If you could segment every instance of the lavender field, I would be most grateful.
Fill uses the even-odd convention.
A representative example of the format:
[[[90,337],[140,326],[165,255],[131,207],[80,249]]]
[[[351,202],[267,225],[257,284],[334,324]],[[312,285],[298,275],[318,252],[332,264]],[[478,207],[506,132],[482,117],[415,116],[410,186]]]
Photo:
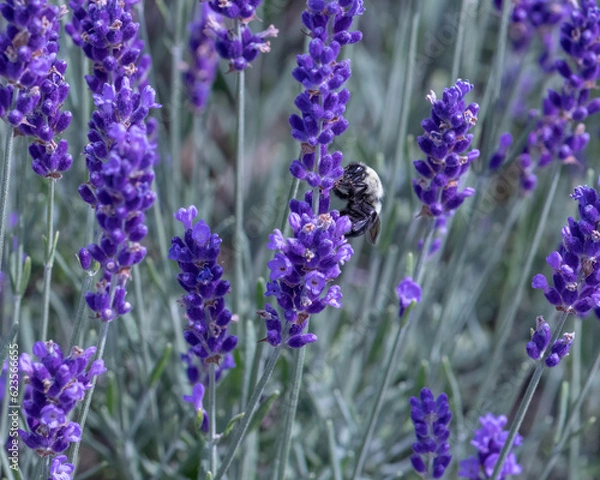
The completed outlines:
[[[600,478],[600,375],[600,5],[587,0],[0,0],[0,315],[0,479],[342,480],[453,479],[593,480]]]

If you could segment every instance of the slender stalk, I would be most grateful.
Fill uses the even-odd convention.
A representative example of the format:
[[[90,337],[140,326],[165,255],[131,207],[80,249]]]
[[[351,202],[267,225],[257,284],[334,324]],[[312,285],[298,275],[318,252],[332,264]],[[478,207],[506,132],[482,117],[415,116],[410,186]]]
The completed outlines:
[[[224,457],[220,467],[213,480],[220,480],[224,475],[230,466],[234,456],[244,437],[257,408],[259,400],[263,393],[266,385],[274,370],[278,358],[281,352],[281,347],[275,347],[269,357],[262,376],[258,382],[246,406],[245,414],[235,428],[232,434],[231,444]]]
[[[530,272],[533,261],[538,248],[551,207],[555,200],[554,199],[561,171],[560,165],[557,161],[555,164],[552,182],[547,194],[545,202],[538,224],[533,241],[531,243],[528,255],[521,271],[521,276],[515,289],[515,296],[511,304],[508,312],[502,323],[499,334],[494,345],[494,350],[489,363],[489,369],[488,374],[484,376],[483,383],[479,391],[475,405],[478,405],[473,411],[478,411],[484,396],[488,391],[491,383],[496,377],[491,374],[491,370],[502,363],[501,360],[505,352],[505,346],[513,327],[514,323],[521,300],[526,290],[525,285],[530,278]]]
[[[567,424],[563,430],[560,439],[552,450],[550,458],[546,463],[545,469],[540,477],[540,480],[546,480],[550,474],[566,442],[570,437],[572,428],[578,425],[575,421],[577,417],[573,415],[570,415]],[[586,376],[587,380],[576,402],[571,409],[572,412],[579,412],[583,403],[592,384],[596,378],[596,374],[600,367],[600,353],[599,353],[588,375]]]
[[[289,456],[294,422],[297,409],[300,389],[301,388],[306,350],[305,348],[299,348],[294,353],[294,358],[292,375],[293,381],[292,388],[290,392],[289,405],[286,414],[284,428],[282,433],[280,454],[277,459],[274,468],[278,480],[283,480],[285,476],[286,467]],[[307,330],[308,330],[309,319],[307,321]]]
[[[415,0],[411,3],[411,7],[413,16],[412,20],[407,62],[405,73],[404,86],[404,101],[403,101],[397,140],[395,159],[392,166],[389,188],[391,195],[395,195],[398,172],[404,160],[404,150],[407,133],[408,123],[408,116],[410,111],[411,97],[413,87],[416,53],[422,1]],[[391,215],[393,209],[389,208],[387,212]]]
[[[405,320],[398,332],[394,341],[393,347],[387,362],[383,380],[380,385],[375,402],[374,406],[371,410],[371,414],[369,420],[367,430],[363,438],[358,457],[351,479],[356,480],[360,478],[364,465],[377,420],[379,416],[392,375],[393,370],[397,367],[397,358],[400,347],[403,343],[409,326],[410,314]]]
[[[238,74],[237,91],[237,135],[236,158],[235,185],[235,201],[234,264],[235,286],[233,293],[234,312],[240,313],[240,309],[243,296],[243,286],[244,282],[243,271],[243,260],[242,256],[243,248],[243,188],[245,136],[245,71],[241,70]],[[240,39],[242,23],[237,21],[237,33]]]
[[[171,80],[170,117],[171,132],[170,133],[172,162],[173,166],[173,188],[171,190],[173,203],[170,207],[175,208],[177,201],[176,194],[181,191],[182,183],[181,156],[181,117],[180,113],[181,101],[181,73],[180,68],[182,53],[182,43],[184,0],[176,0],[175,5],[174,34],[172,52]]]
[[[466,19],[468,10],[473,3],[468,0],[462,0],[460,15],[455,45],[455,49],[450,79],[453,81],[458,78],[461,61],[465,31]]]
[[[404,342],[410,322],[412,310],[405,315],[406,316],[394,340],[392,350],[388,358],[384,375],[378,391],[374,406],[371,410],[371,413],[366,431],[361,444],[360,451],[356,465],[352,475],[353,480],[359,479],[363,469],[369,447],[374,431],[392,375],[393,370],[397,364],[397,357],[401,346]],[[413,276],[420,286],[424,277],[427,253],[431,244],[435,228],[435,224],[432,220],[428,226],[424,242],[418,256],[417,262]]]
[[[208,402],[208,410],[210,430],[209,444],[210,456],[210,471],[213,475],[217,470],[218,463],[217,450],[216,416],[216,383],[215,364],[211,363],[209,371]]]
[[[333,423],[329,418],[326,422],[326,424],[328,439],[329,454],[331,458],[330,463],[332,467],[334,480],[342,480],[341,468],[339,460],[337,457],[337,450],[335,437],[335,433]]]
[[[93,394],[94,393],[97,380],[97,376],[95,376],[92,381],[92,386],[87,392],[84,402],[83,408],[78,422],[83,433],[85,424],[89,411]],[[101,330],[98,342],[96,360],[103,358],[110,322],[102,322]],[[76,442],[72,450],[72,455],[70,455],[69,462],[75,465],[75,471],[77,468],[79,448],[81,442]]]
[[[545,356],[539,360],[535,369],[532,377],[529,382],[527,389],[522,399],[514,419],[512,423],[506,440],[501,451],[495,466],[492,476],[490,480],[498,480],[507,457],[511,449],[519,429],[524,419],[532,399],[540,380],[546,366],[544,360],[550,353],[550,349],[548,349]],[[549,345],[553,345],[562,331],[569,313],[562,312],[559,318],[558,325],[554,331]]]
[[[55,247],[56,245],[54,237],[54,207],[55,185],[55,180],[51,178],[48,181],[47,221],[46,245],[45,254],[45,260],[43,282],[42,313],[42,326],[41,341],[45,342],[47,338],[48,329],[50,294],[51,281],[54,259]]]
[[[84,320],[84,315],[86,303],[85,298],[85,293],[89,291],[91,287],[93,276],[87,275],[85,278],[78,304],[74,324],[74,326],[69,343],[70,349],[78,343],[81,331],[83,326]]]
[[[0,269],[2,268],[2,264],[4,248],[4,242],[6,231],[6,221],[8,206],[8,200],[13,152],[13,146],[14,136],[13,129],[9,127],[9,130],[6,134],[6,139],[3,162],[3,169],[4,177],[2,181],[0,193]]]
[[[581,374],[582,322],[580,318],[576,318],[574,322],[574,330],[575,336],[570,353],[572,357],[572,375],[570,389],[570,394],[571,400],[574,404],[581,392]],[[581,435],[574,435],[569,442],[569,459],[568,463],[569,469],[569,480],[577,480],[581,478],[580,473],[580,451]],[[579,410],[575,410],[570,414],[575,426],[580,424],[581,418]]]

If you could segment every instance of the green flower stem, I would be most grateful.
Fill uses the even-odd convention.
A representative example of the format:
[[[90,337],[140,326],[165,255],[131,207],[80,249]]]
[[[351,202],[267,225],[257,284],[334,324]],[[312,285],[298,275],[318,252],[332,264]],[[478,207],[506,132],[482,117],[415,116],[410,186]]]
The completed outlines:
[[[285,478],[286,467],[289,456],[291,445],[291,439],[293,432],[293,427],[298,404],[299,394],[302,382],[306,349],[303,347],[295,350],[294,355],[292,376],[293,380],[292,387],[290,391],[289,404],[286,413],[284,428],[280,439],[281,447],[279,450],[279,454],[274,467],[274,478],[281,480]],[[307,320],[306,332],[309,328],[309,320]]]
[[[546,480],[550,474],[554,466],[558,460],[567,440],[569,440],[571,436],[571,431],[580,425],[576,421],[578,416],[570,415],[569,420],[562,432],[560,439],[552,450],[550,458],[546,463],[545,469],[540,477],[540,480]],[[596,378],[596,374],[600,368],[600,353],[599,353],[589,373],[586,377],[587,379],[582,391],[577,400],[571,409],[571,412],[580,412],[581,407],[593,382]]]
[[[410,101],[413,88],[413,84],[417,47],[418,34],[420,21],[421,10],[423,1],[415,0],[411,4],[412,18],[407,63],[405,73],[404,86],[404,100],[401,105],[402,110],[400,118],[400,123],[398,132],[395,159],[392,165],[392,170],[390,176],[390,183],[387,187],[392,196],[396,192],[398,171],[404,160],[404,155],[408,124],[408,118],[410,110]],[[393,214],[392,203],[394,202],[390,202],[387,219]]]
[[[404,342],[408,328],[410,324],[410,313],[408,313],[395,338],[392,350],[386,363],[386,367],[383,379],[378,390],[375,404],[371,410],[371,414],[369,420],[367,430],[364,436],[359,452],[360,452],[351,479],[356,480],[360,479],[370,444],[375,428],[389,385],[393,372],[397,365],[397,357],[401,346]]]
[[[11,176],[11,171],[13,152],[13,146],[14,136],[13,129],[9,127],[9,130],[6,134],[6,139],[3,162],[3,178],[0,193],[0,268],[2,268],[2,264],[4,248],[4,242],[6,231],[6,221],[8,206],[8,198]]]
[[[551,185],[547,193],[545,203],[538,224],[533,241],[531,243],[528,255],[521,271],[521,276],[515,289],[515,295],[508,312],[502,321],[499,334],[495,341],[494,348],[488,368],[489,368],[488,374],[484,376],[483,382],[474,405],[478,406],[473,411],[478,411],[484,399],[484,395],[489,393],[490,385],[497,377],[492,374],[492,370],[502,363],[501,360],[505,353],[505,346],[512,331],[515,319],[523,296],[527,290],[526,283],[531,280],[530,273],[531,267],[545,228],[552,204],[556,201],[554,198],[560,176],[561,170],[559,162],[555,162],[553,176]]]
[[[374,431],[389,385],[393,371],[397,364],[397,357],[406,337],[407,331],[410,324],[412,309],[408,309],[404,314],[404,319],[402,324],[396,335],[391,352],[386,363],[386,369],[376,397],[375,404],[371,411],[367,429],[363,438],[359,452],[358,459],[352,475],[352,480],[359,480],[363,469],[366,457]],[[421,285],[425,271],[427,252],[431,244],[435,228],[434,222],[430,221],[422,248],[421,248],[413,276],[416,282]]]
[[[210,471],[213,475],[217,470],[218,463],[217,448],[216,417],[216,381],[215,364],[211,362],[209,370],[208,401],[208,406],[209,424],[210,428],[209,437],[210,465]]]
[[[469,0],[462,0],[462,1],[457,34],[455,45],[455,49],[450,79],[453,81],[458,78],[460,67],[465,33],[466,19],[468,13],[468,9],[474,4]]]
[[[181,190],[182,185],[181,154],[181,74],[180,67],[182,55],[182,38],[184,14],[184,0],[175,0],[174,34],[172,50],[171,81],[170,112],[170,124],[172,129],[170,133],[172,162],[173,166],[173,174],[172,203],[171,207],[174,209],[178,201],[176,196]]]
[[[575,402],[580,395],[581,391],[581,368],[582,328],[582,323],[581,318],[576,317],[574,323],[574,329],[575,337],[570,352],[572,360],[571,364],[572,368],[571,374],[570,391],[571,402]],[[580,461],[580,449],[581,435],[574,435],[569,442],[569,459],[568,463],[569,469],[569,480],[577,480],[581,478]],[[580,410],[573,410],[570,415],[575,425],[579,425],[581,421]]]
[[[501,451],[495,466],[492,476],[490,480],[498,480],[507,457],[512,448],[514,440],[523,421],[540,380],[546,366],[544,361],[551,352],[548,348],[546,354],[538,361],[532,377],[529,382],[527,389],[522,399],[514,419],[512,423],[506,440]],[[563,312],[559,314],[558,325],[554,331],[549,345],[553,345],[562,331],[569,313]]]
[[[85,423],[88,416],[92,398],[97,381],[97,375],[93,379],[91,388],[87,391],[82,411],[78,421],[82,432],[84,431]],[[97,351],[95,361],[103,358],[110,322],[102,322],[100,334],[98,341]],[[79,448],[81,442],[74,443],[74,445],[69,456],[69,462],[75,466],[75,471],[77,468]],[[111,294],[111,304],[113,295]]]
[[[263,374],[255,387],[253,392],[246,406],[244,417],[239,422],[232,433],[231,440],[231,444],[224,457],[220,467],[213,480],[220,480],[224,476],[230,466],[234,456],[241,443],[244,438],[251,421],[256,411],[260,398],[264,391],[266,385],[274,370],[277,361],[281,352],[281,345],[274,348],[266,363]]]
[[[48,182],[47,224],[45,259],[43,280],[42,315],[42,326],[41,341],[45,342],[48,334],[49,308],[52,273],[54,261],[54,256],[57,238],[54,238],[54,208],[55,186],[55,180],[49,177]]]

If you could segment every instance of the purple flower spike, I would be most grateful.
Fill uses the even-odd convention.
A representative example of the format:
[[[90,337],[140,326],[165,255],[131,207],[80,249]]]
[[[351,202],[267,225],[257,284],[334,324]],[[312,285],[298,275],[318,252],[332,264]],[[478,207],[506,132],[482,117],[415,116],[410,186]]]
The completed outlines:
[[[524,191],[531,191],[536,187],[536,172],[558,159],[562,164],[579,164],[579,157],[589,141],[590,136],[586,131],[584,119],[600,110],[600,101],[591,95],[600,76],[600,68],[596,60],[597,54],[596,46],[600,38],[600,11],[595,0],[582,0],[581,2],[565,3],[565,12],[560,31],[560,42],[565,58],[556,61],[553,66],[563,78],[563,84],[560,90],[549,89],[543,101],[541,110],[537,115],[537,121],[518,160],[521,168],[521,185]]]
[[[0,116],[16,129],[14,133],[32,137],[32,142],[29,147],[34,172],[43,177],[55,180],[61,178],[63,172],[69,169],[72,163],[72,158],[68,151],[67,140],[54,140],[69,126],[72,116],[70,111],[61,111],[69,91],[69,86],[64,77],[67,65],[65,61],[58,59],[60,20],[66,13],[66,8],[48,4],[47,0],[32,2],[20,2],[13,0],[7,0],[2,4],[0,11],[6,22],[6,30],[0,33],[0,72],[0,76],[7,84],[0,84]]]
[[[452,457],[448,441],[450,433],[448,426],[452,417],[447,395],[443,392],[435,400],[431,391],[427,388],[423,388],[420,393],[420,399],[414,397],[410,398],[411,410],[411,419],[414,425],[417,441],[413,445],[413,454],[410,460],[418,474],[426,474],[429,464],[431,469],[432,478],[441,478],[449,464]]]
[[[254,33],[247,24],[255,18],[255,9],[260,5],[260,0],[233,0],[225,2],[218,0],[209,0],[208,3],[214,14],[205,17],[204,35],[214,42],[214,48],[220,57],[229,61],[230,71],[242,71],[255,60],[259,53],[266,53],[270,51],[270,42],[265,39],[278,36],[278,30],[272,25],[262,32]],[[239,33],[232,20],[238,20],[241,24]],[[229,25],[225,25],[225,18],[229,19]]]
[[[474,136],[467,132],[476,124],[479,107],[476,103],[466,104],[464,98],[474,87],[469,82],[458,79],[454,86],[444,89],[442,99],[438,99],[434,91],[426,97],[432,105],[430,117],[423,120],[421,124],[425,133],[417,138],[419,146],[426,156],[425,160],[418,160],[413,163],[420,177],[413,180],[413,189],[422,204],[419,216],[435,217],[435,236],[444,236],[446,229],[446,221],[464,201],[475,193],[475,189],[467,188],[460,191],[460,180],[470,166],[479,156],[479,150],[467,151]],[[440,238],[436,238],[428,255],[434,253],[439,247]]]
[[[542,274],[535,275],[532,282],[533,288],[543,290],[545,297],[557,310],[584,316],[600,306],[600,265],[596,262],[596,258],[600,253],[600,234],[596,229],[600,215],[600,198],[596,189],[586,186],[578,186],[570,196],[578,202],[579,221],[569,217],[568,224],[562,230],[562,242],[558,250],[549,255],[546,260],[553,271],[550,284],[549,279]]]
[[[508,431],[503,430],[507,422],[507,418],[503,415],[496,417],[492,413],[488,413],[483,417],[479,418],[482,428],[475,431],[474,439],[470,442],[478,451],[478,455],[470,457],[460,462],[459,477],[466,478],[470,480],[478,480],[491,477],[501,451],[508,436]],[[510,475],[519,475],[523,468],[517,463],[516,456],[511,450],[497,479],[502,480]],[[522,437],[517,434],[513,444],[513,448],[522,444]]]
[[[200,112],[204,110],[216,75],[218,60],[218,56],[214,40],[204,32],[209,21],[210,16],[213,23],[219,23],[218,15],[210,10],[207,3],[200,3],[197,7],[196,17],[190,22],[188,29],[190,32],[189,49],[191,54],[191,61],[186,67],[183,73],[183,81],[191,103],[195,112]]]
[[[417,283],[413,281],[411,277],[407,277],[398,284],[396,290],[399,300],[400,308],[399,313],[399,317],[402,317],[406,309],[410,307],[414,302],[418,304],[421,300],[421,293],[422,295],[421,287]]]
[[[85,250],[102,267],[102,276],[94,291],[86,294],[85,299],[90,309],[103,321],[109,321],[130,311],[132,307],[125,299],[127,282],[130,278],[132,266],[141,262],[147,251],[140,243],[148,232],[145,222],[145,213],[154,203],[156,196],[151,187],[154,177],[153,167],[158,162],[157,121],[147,118],[151,109],[161,108],[155,101],[155,92],[147,83],[146,76],[150,65],[149,56],[142,54],[144,43],[137,37],[139,24],[133,21],[132,6],[140,0],[118,1],[70,0],[69,5],[75,14],[66,29],[73,41],[93,63],[93,75],[86,77],[96,108],[89,123],[88,143],[84,149],[90,180],[79,187],[80,197],[94,209],[102,237],[98,243],[88,245]]]
[[[415,161],[415,167],[421,178],[413,180],[414,191],[423,204],[421,215],[437,217],[451,215],[467,196],[471,196],[475,192],[471,189],[458,191],[460,178],[467,172],[469,166],[479,155],[477,149],[465,154],[474,136],[467,133],[476,123],[479,106],[474,103],[467,106],[463,97],[473,89],[473,84],[459,79],[453,87],[445,89],[441,100],[437,99],[436,95],[433,91],[427,98],[432,104],[431,117],[423,120],[422,125],[425,131],[423,135],[417,138],[420,147],[427,159]]]
[[[66,25],[66,30],[76,45],[80,47],[93,64],[93,75],[86,76],[86,80],[91,90],[96,94],[101,94],[105,83],[114,84],[118,90],[124,78],[128,78],[131,83],[137,85],[142,89],[147,83],[147,75],[150,64],[150,59],[148,55],[142,55],[145,43],[138,38],[139,23],[133,21],[132,8],[140,0],[129,0],[125,2],[117,0],[107,0],[100,2],[93,0],[70,0],[69,6],[73,11],[72,22]]]
[[[283,312],[281,316],[270,303],[257,314],[265,320],[267,335],[264,340],[273,346],[285,345],[292,348],[299,348],[318,340],[314,334],[305,333],[309,317],[322,311],[328,306],[340,309],[342,296],[340,287],[332,284],[341,273],[341,267],[354,253],[345,236],[352,231],[353,225],[349,218],[336,210],[330,210],[330,192],[344,176],[343,155],[340,151],[329,152],[330,144],[348,128],[348,122],[343,116],[351,93],[343,87],[351,74],[350,60],[338,60],[342,45],[354,43],[362,38],[361,32],[349,30],[356,15],[361,15],[364,9],[362,0],[336,0],[328,2],[309,0],[301,17],[310,41],[307,52],[296,56],[297,66],[291,74],[304,88],[294,101],[299,113],[292,114],[289,119],[292,137],[300,142],[300,156],[292,161],[289,169],[292,176],[305,181],[310,190],[305,194],[304,201],[291,200],[288,221],[293,235],[285,239],[281,231],[275,230],[269,238],[268,248],[274,251],[274,258],[267,263],[271,272],[265,295],[275,297]]]
[[[183,334],[190,347],[188,352],[181,357],[187,365],[188,378],[192,384],[200,382],[208,386],[209,378],[209,364],[217,364],[216,375],[217,381],[225,370],[236,367],[231,352],[236,347],[238,338],[228,333],[228,327],[233,317],[231,313],[225,306],[225,295],[230,292],[230,283],[222,279],[223,269],[217,262],[220,251],[221,238],[216,234],[212,234],[207,224],[202,219],[192,226],[192,221],[197,215],[196,206],[191,206],[186,209],[181,209],[175,214],[175,218],[183,223],[185,230],[184,237],[174,237],[169,251],[168,258],[177,262],[181,270],[177,280],[186,293],[182,296],[181,301],[186,310],[188,325]]]
[[[550,355],[546,358],[545,362],[548,367],[553,367],[557,365],[564,356],[568,355],[571,346],[575,336],[574,332],[572,333],[564,333],[562,338],[558,339],[552,346]]]
[[[72,480],[75,468],[73,464],[67,462],[67,455],[58,455],[52,459],[52,462],[50,468],[50,476],[47,480]]]
[[[85,392],[91,388],[94,377],[106,371],[103,360],[95,360],[87,367],[96,351],[95,346],[84,350],[74,346],[69,357],[64,357],[58,345],[50,341],[34,343],[33,354],[39,358],[39,362],[33,361],[29,354],[23,352],[19,362],[21,371],[25,374],[24,380],[26,385],[23,404],[28,431],[18,430],[25,444],[41,456],[54,455],[66,450],[72,442],[79,442],[81,438],[81,429],[78,423],[69,420],[68,415],[85,396]],[[57,456],[58,464],[53,466],[58,473],[61,469],[67,472],[70,464],[59,465],[64,461]]]

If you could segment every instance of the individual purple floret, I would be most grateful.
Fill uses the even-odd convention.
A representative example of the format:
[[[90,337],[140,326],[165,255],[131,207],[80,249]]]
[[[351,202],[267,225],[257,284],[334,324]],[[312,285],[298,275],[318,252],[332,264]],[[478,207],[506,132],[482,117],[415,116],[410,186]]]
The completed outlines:
[[[345,172],[342,166],[343,154],[339,151],[329,153],[328,146],[348,128],[348,121],[342,116],[351,93],[342,87],[351,74],[350,60],[337,60],[342,46],[358,42],[362,37],[361,32],[349,30],[356,15],[361,15],[364,9],[362,0],[341,0],[337,1],[309,0],[301,18],[310,39],[308,53],[296,56],[297,66],[291,74],[305,89],[296,97],[295,104],[302,115],[292,114],[289,120],[294,138],[301,143],[300,156],[291,163],[290,172],[296,178],[306,181],[310,190],[305,194],[304,201],[291,200],[288,221],[293,235],[287,238],[277,228],[269,238],[268,248],[276,253],[268,265],[271,272],[265,296],[274,296],[283,311],[281,316],[270,303],[258,314],[266,321],[267,333],[266,340],[273,346],[284,344],[292,348],[299,348],[318,339],[313,333],[304,333],[310,315],[318,313],[328,305],[340,309],[342,294],[340,287],[331,284],[341,273],[340,266],[350,259],[354,252],[344,236],[351,231],[352,224],[349,218],[330,208],[330,191]]]
[[[507,152],[510,147],[512,143],[513,139],[511,133],[505,132],[500,136],[499,141],[498,149],[493,153],[489,163],[489,168],[492,170],[497,170],[501,166],[504,161],[506,157]]]
[[[75,468],[73,464],[67,462],[67,455],[59,455],[54,457],[50,466],[50,476],[47,480],[71,480],[73,477],[73,473]]]
[[[228,333],[228,327],[233,315],[225,306],[224,296],[230,292],[230,283],[222,279],[223,269],[217,262],[222,241],[217,234],[212,234],[206,223],[202,219],[193,226],[192,222],[198,213],[196,207],[191,206],[186,209],[181,208],[175,215],[176,219],[183,223],[185,230],[184,238],[176,236],[172,240],[172,245],[169,251],[168,258],[177,262],[182,272],[178,276],[178,282],[187,293],[180,299],[186,310],[188,325],[184,332],[184,337],[191,347],[186,356],[194,356],[200,360],[202,364],[200,371],[196,370],[196,380],[208,384],[206,373],[210,364],[220,365],[220,372],[225,368],[235,366],[232,362],[231,353],[237,344],[238,338]],[[190,381],[195,380],[190,375]],[[221,359],[225,359],[221,365]]]
[[[574,339],[575,335],[574,333],[564,333],[562,338],[558,339],[552,346],[550,355],[546,358],[545,362],[548,367],[555,367],[560,361],[564,356],[568,355],[571,346]]]
[[[421,178],[413,180],[414,191],[422,204],[421,215],[437,217],[450,214],[463,203],[466,198],[474,194],[474,189],[469,188],[459,191],[460,178],[467,172],[471,163],[479,157],[479,151],[475,150],[465,153],[473,139],[473,135],[466,132],[476,124],[479,107],[476,103],[465,105],[464,96],[473,89],[473,84],[459,79],[453,87],[444,89],[443,97],[439,101],[434,92],[427,96],[432,105],[431,116],[422,122],[425,133],[417,138],[420,148],[426,155],[426,159],[413,162],[415,167]]]
[[[61,110],[69,91],[69,84],[65,81],[64,74],[67,67],[66,62],[57,58],[59,47],[58,41],[60,26],[60,18],[66,13],[66,9],[49,4],[44,0],[25,3],[8,0],[0,5],[0,11],[7,22],[6,30],[0,33],[0,76],[5,79],[7,85],[0,85],[0,114],[14,129],[14,134],[28,136],[33,138],[29,151],[33,160],[32,167],[35,173],[46,178],[59,179],[72,163],[72,156],[67,152],[68,146],[66,139],[55,141],[55,137],[63,132],[70,124],[72,117],[71,112]]]
[[[532,288],[542,289],[547,299],[557,310],[580,315],[586,315],[591,309],[600,306],[600,266],[596,260],[600,250],[600,233],[595,229],[600,216],[600,201],[597,190],[587,186],[577,186],[571,196],[578,201],[579,221],[569,217],[567,226],[562,228],[562,242],[558,250],[550,254],[546,259],[547,263],[553,269],[552,286],[543,274],[535,275],[532,282]]]
[[[143,54],[144,42],[138,38],[139,23],[133,21],[132,6],[140,0],[105,0],[101,1],[91,0],[70,0],[69,5],[73,12],[72,22],[66,25],[66,30],[76,45],[80,47],[93,64],[93,75],[87,75],[86,80],[93,93],[101,94],[105,83],[113,84],[116,88],[120,90],[122,80],[127,77],[131,85],[137,85],[141,89],[147,85],[147,74],[151,63],[149,55]]]
[[[89,256],[102,266],[102,276],[94,291],[86,294],[87,305],[105,322],[131,311],[131,304],[125,300],[127,282],[130,277],[132,266],[142,261],[147,250],[139,242],[146,236],[145,211],[153,205],[156,195],[150,188],[154,178],[153,168],[158,160],[156,120],[147,118],[151,109],[161,107],[155,101],[155,91],[146,84],[146,74],[150,64],[149,57],[141,54],[144,44],[137,37],[139,26],[132,18],[131,7],[139,0],[117,1],[71,0],[70,5],[74,12],[73,22],[66,29],[75,42],[93,62],[93,75],[86,78],[93,95],[96,108],[89,123],[88,143],[84,150],[87,166],[90,173],[89,181],[79,187],[79,194],[84,201],[94,208],[101,231],[100,242],[89,245],[80,252],[80,263],[85,267],[90,265]]]
[[[96,347],[89,347],[84,351],[78,347],[73,347],[70,355],[64,358],[60,347],[51,340],[46,342],[36,342],[33,347],[33,353],[40,361],[35,361],[26,353],[22,354],[19,362],[20,368],[24,375],[25,389],[23,407],[29,431],[18,430],[25,444],[41,456],[54,455],[67,449],[71,442],[79,442],[81,438],[81,429],[78,423],[67,420],[68,415],[85,396],[85,392],[91,388],[93,379],[106,371],[102,359],[95,360],[87,367],[96,351]]]
[[[447,394],[442,393],[435,399],[431,391],[427,388],[423,388],[420,393],[420,400],[415,397],[410,397],[411,413],[411,419],[414,425],[417,442],[413,443],[413,454],[410,459],[415,470],[422,476],[430,472],[433,478],[442,477],[452,458],[448,441],[450,433],[448,426],[452,417]]]
[[[269,303],[265,310],[258,313],[267,321],[267,339],[271,345],[276,346],[283,342],[294,349],[317,340],[315,334],[302,334],[309,316],[320,312],[328,305],[338,308],[341,306],[341,291],[339,286],[330,285],[341,273],[340,266],[350,259],[353,253],[352,247],[348,244],[345,235],[350,229],[351,223],[348,217],[339,217],[339,212],[335,211],[314,215],[311,205],[312,196],[310,191],[305,201],[291,200],[289,222],[294,236],[286,239],[277,228],[269,237],[268,248],[276,252],[274,258],[267,264],[271,272],[265,296],[274,296],[284,312],[285,328],[283,328],[279,316]]]
[[[207,3],[200,3],[197,7],[197,12],[195,17],[190,23],[188,27],[190,34],[189,44],[188,44],[191,55],[191,61],[186,67],[183,73],[183,80],[191,105],[196,112],[200,112],[204,110],[216,75],[218,60],[215,43],[214,39],[209,37],[205,32],[206,25],[208,21],[208,17],[212,17],[214,22],[218,23],[217,14],[211,11]]]
[[[242,71],[261,53],[270,52],[270,42],[265,39],[278,36],[278,30],[272,25],[262,32],[254,33],[247,24],[255,18],[255,9],[260,5],[260,0],[230,0],[226,1],[218,0],[209,0],[208,4],[214,12],[231,20],[228,26],[213,16],[207,16],[206,21],[205,34],[214,40],[217,53],[224,59],[229,61],[231,71]],[[240,22],[240,31],[239,35],[233,20]]]
[[[536,171],[557,160],[565,164],[578,164],[577,154],[583,150],[589,141],[590,135],[586,133],[584,121],[587,117],[600,111],[600,98],[591,98],[591,91],[596,88],[596,83],[600,75],[600,67],[597,61],[599,51],[600,25],[600,10],[594,0],[582,0],[580,6],[574,7],[571,11],[569,20],[562,24],[560,42],[562,48],[568,58],[556,61],[556,68],[565,81],[560,91],[549,89],[534,129],[529,133],[527,144],[518,159],[521,169],[521,186],[526,191],[534,190],[537,182]]]
[[[208,433],[209,425],[209,419],[206,411],[203,407],[203,401],[205,389],[202,383],[196,383],[193,388],[192,395],[184,395],[183,398],[184,401],[192,403],[196,412],[196,417],[200,427],[200,430],[205,433]]]
[[[410,307],[414,302],[418,304],[421,300],[421,287],[417,283],[413,281],[411,277],[407,277],[399,283],[396,289],[399,300],[399,317],[402,317],[406,309]]]
[[[482,427],[475,431],[474,439],[470,442],[478,451],[477,456],[472,456],[460,462],[459,476],[471,480],[487,480],[492,474],[499,457],[501,451],[508,436],[508,431],[503,430],[507,422],[507,418],[503,415],[496,417],[492,413],[488,413],[483,417],[479,418]],[[508,455],[500,474],[497,480],[501,480],[510,475],[519,475],[523,469],[517,462],[515,454],[511,451]],[[522,444],[522,437],[517,434],[513,444],[513,448]]]
[[[529,357],[535,360],[540,359],[543,355],[551,340],[552,333],[549,325],[541,315],[536,318],[536,328],[532,333],[532,339],[526,346],[527,353]]]

